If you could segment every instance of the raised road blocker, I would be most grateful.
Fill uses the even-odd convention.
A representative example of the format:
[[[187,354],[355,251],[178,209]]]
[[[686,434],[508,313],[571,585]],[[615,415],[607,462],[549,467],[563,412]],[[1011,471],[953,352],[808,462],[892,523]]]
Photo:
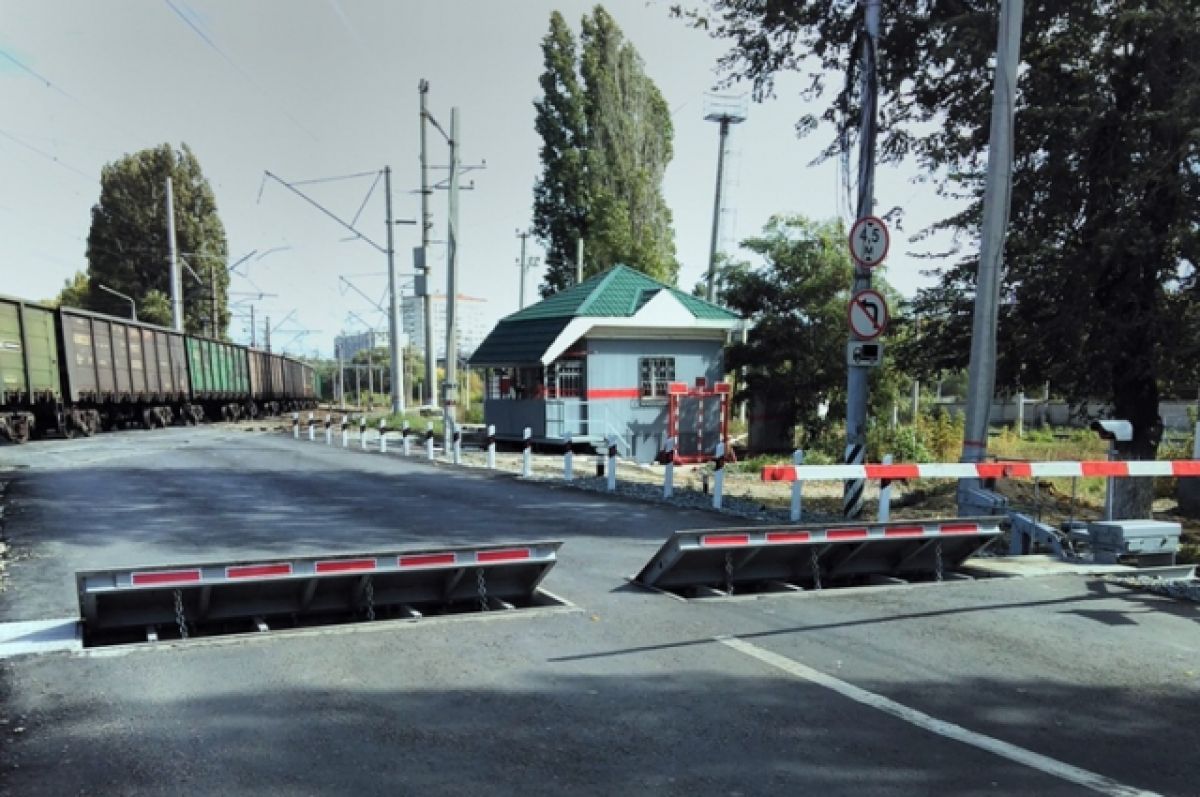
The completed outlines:
[[[1000,517],[987,517],[881,523],[827,524],[676,531],[635,578],[639,584],[690,598],[776,591],[799,591],[874,584],[899,584],[914,581],[939,581],[966,577],[955,573],[963,563],[1000,534]]]
[[[206,636],[385,619],[416,619],[423,616],[525,608],[561,604],[538,586],[556,562],[560,540],[476,546],[406,549],[367,553],[322,555],[86,571],[75,573],[85,647]]]

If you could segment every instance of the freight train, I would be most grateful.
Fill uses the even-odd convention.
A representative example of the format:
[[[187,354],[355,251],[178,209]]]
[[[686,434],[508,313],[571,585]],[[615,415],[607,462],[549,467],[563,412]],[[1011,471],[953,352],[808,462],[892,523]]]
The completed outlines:
[[[227,342],[182,333],[167,328],[73,308],[56,308],[0,295],[0,436],[20,444],[33,436],[55,433],[68,438],[136,424],[145,428],[268,415],[316,407],[319,388],[313,367],[294,359]]]

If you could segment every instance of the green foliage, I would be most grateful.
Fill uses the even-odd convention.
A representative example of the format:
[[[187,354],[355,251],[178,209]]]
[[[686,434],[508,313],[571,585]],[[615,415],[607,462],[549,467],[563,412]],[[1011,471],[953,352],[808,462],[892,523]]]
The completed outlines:
[[[71,307],[84,308],[90,289],[90,284],[88,276],[85,272],[77,271],[72,278],[64,281],[64,287],[50,304],[60,307]]]
[[[92,207],[92,222],[87,245],[89,289],[82,306],[120,316],[128,315],[128,303],[98,289],[100,283],[134,298],[140,320],[166,325],[171,324],[169,256],[165,202],[166,177],[172,177],[177,250],[204,283],[200,285],[181,264],[185,329],[193,334],[209,334],[213,289],[216,293],[218,336],[224,336],[229,322],[227,248],[224,227],[218,215],[214,195],[192,151],[184,144],[179,151],[166,144],[128,155],[102,168],[100,200]]]
[[[544,142],[541,151],[543,171],[534,189],[534,232],[547,248],[547,276],[541,292],[547,296],[574,283],[577,240],[584,240],[584,279],[622,262],[661,281],[674,285],[678,271],[670,213],[661,194],[661,183],[672,154],[673,130],[669,110],[660,92],[645,73],[642,60],[609,13],[599,5],[582,19],[579,56],[572,33],[560,13],[554,11],[542,47],[545,69],[540,79],[543,96],[536,103],[535,127]]]

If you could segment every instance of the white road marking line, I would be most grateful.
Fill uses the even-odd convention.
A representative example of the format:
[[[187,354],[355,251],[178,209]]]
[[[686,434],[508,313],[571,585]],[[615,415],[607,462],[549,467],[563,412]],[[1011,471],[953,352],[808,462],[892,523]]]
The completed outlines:
[[[1156,793],[1125,785],[1100,774],[1091,772],[939,719],[816,670],[798,662],[735,637],[721,636],[714,640],[761,662],[801,679],[829,689],[863,705],[876,709],[931,732],[963,743],[1061,779],[1113,797],[1158,797]]]

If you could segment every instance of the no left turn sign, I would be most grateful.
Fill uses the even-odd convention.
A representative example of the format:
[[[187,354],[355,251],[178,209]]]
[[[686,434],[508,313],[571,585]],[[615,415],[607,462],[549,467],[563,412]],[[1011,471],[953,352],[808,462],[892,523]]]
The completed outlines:
[[[886,258],[890,243],[890,237],[885,223],[877,217],[870,216],[859,219],[851,229],[849,240],[851,255],[858,264],[867,268],[872,268],[880,264]]]
[[[849,325],[851,330],[859,340],[873,340],[884,332],[888,324],[889,319],[888,310],[885,299],[879,292],[869,289],[858,292],[852,297],[849,308]]]

